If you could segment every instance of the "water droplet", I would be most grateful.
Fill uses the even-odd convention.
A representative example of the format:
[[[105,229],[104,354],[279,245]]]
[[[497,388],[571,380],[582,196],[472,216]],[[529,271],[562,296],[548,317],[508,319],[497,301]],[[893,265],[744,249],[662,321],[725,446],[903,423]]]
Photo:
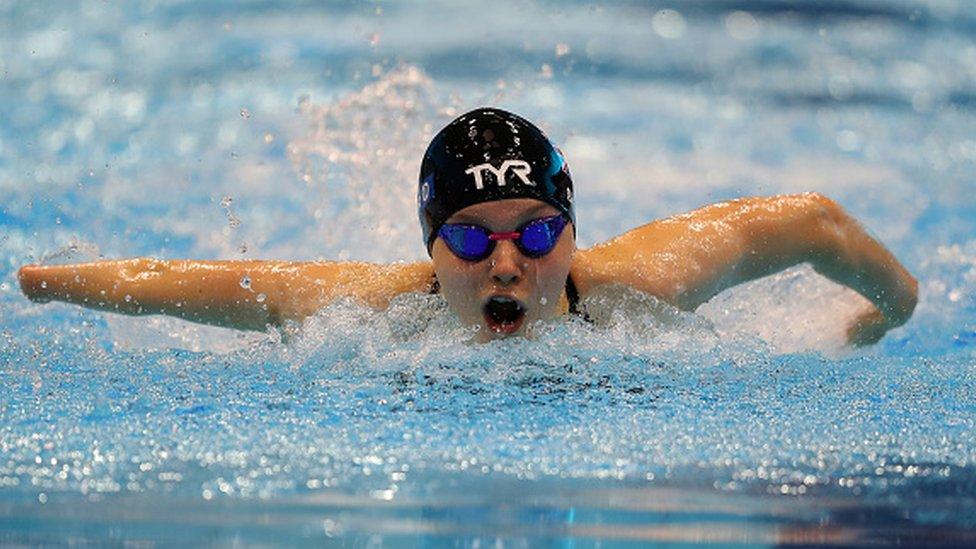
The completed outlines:
[[[653,17],[652,22],[652,29],[661,37],[667,39],[677,39],[684,35],[686,24],[683,16],[677,11],[669,9],[659,10]]]
[[[547,298],[543,296],[544,297],[541,297],[539,302],[540,302],[541,305],[546,305],[548,302]]]
[[[757,21],[750,13],[743,11],[733,11],[726,16],[725,21],[725,26],[728,33],[731,37],[737,40],[749,40],[755,38],[759,33],[759,26]]]
[[[42,289],[46,289],[48,285],[46,281],[42,281],[40,285]]]
[[[240,116],[244,119],[250,119],[251,115],[251,112],[246,108],[241,108],[240,112]]]
[[[251,279],[246,275],[241,278],[240,282],[240,286],[245,289],[251,289]]]
[[[263,303],[266,299],[266,295],[263,293],[259,293],[256,297],[256,301],[259,303]]]
[[[570,52],[570,46],[565,43],[557,43],[555,47],[555,53],[557,57],[562,57],[566,55]]]
[[[266,133],[264,136],[264,142],[267,144],[273,143],[274,137],[271,133]]]
[[[857,150],[860,146],[860,139],[857,133],[850,130],[842,130],[836,134],[836,141],[839,148],[846,152],[851,152]]]
[[[131,295],[127,294],[124,297],[125,302],[131,302],[132,298]]]

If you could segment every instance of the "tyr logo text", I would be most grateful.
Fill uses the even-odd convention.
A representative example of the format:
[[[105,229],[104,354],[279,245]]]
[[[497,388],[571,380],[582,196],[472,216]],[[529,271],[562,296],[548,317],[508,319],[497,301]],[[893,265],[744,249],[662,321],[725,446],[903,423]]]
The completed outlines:
[[[531,186],[536,186],[528,177],[531,172],[531,167],[529,163],[523,160],[505,160],[497,170],[492,164],[488,163],[473,166],[464,172],[473,175],[476,189],[480,190],[484,188],[483,174],[486,170],[494,175],[498,186],[506,186],[506,180],[505,175],[509,170],[526,185]]]

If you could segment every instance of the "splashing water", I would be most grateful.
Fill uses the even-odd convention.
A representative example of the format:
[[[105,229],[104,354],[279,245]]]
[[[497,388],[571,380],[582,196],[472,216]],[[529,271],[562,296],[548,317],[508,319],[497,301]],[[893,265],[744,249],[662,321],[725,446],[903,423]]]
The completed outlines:
[[[395,69],[357,92],[329,104],[316,104],[306,97],[300,100],[299,109],[310,125],[309,134],[290,142],[288,152],[295,169],[320,200],[308,204],[316,224],[305,235],[307,241],[321,243],[322,257],[376,261],[388,261],[392,259],[419,259],[424,256],[415,216],[408,214],[416,209],[414,184],[419,169],[417,163],[438,122],[448,120],[457,110],[438,106],[429,78],[416,67],[406,66]]]
[[[584,539],[694,541],[707,533],[719,541],[971,540],[976,433],[976,206],[972,200],[974,16],[967,3],[852,2],[728,11],[721,4],[563,7],[498,4],[494,11],[441,5],[436,19],[411,6],[305,8],[299,13],[251,7],[232,14],[217,8],[130,4],[111,10],[96,1],[40,12],[26,4],[1,7],[0,124],[0,468],[0,514],[20,518],[0,528],[0,539],[29,543],[67,536],[197,543],[225,531],[227,539],[300,543],[331,536],[409,543],[458,537],[467,541]],[[647,296],[609,288],[586,301],[595,324],[567,318],[535,327],[535,337],[475,345],[439,296],[400,295],[384,313],[341,299],[302,324],[266,334],[244,334],[155,317],[127,318],[23,299],[14,274],[21,263],[134,256],[312,259],[413,260],[426,258],[415,220],[415,180],[424,146],[436,129],[460,112],[489,102],[536,119],[567,154],[577,186],[581,246],[591,245],[652,219],[734,196],[815,190],[835,198],[892,248],[921,280],[921,301],[912,322],[858,353],[842,348],[844,321],[861,299],[801,267],[723,294],[693,313],[680,312]],[[43,524],[44,517],[69,517],[59,535]],[[495,30],[490,38],[470,31],[471,20]],[[688,527],[655,529],[678,516]]]

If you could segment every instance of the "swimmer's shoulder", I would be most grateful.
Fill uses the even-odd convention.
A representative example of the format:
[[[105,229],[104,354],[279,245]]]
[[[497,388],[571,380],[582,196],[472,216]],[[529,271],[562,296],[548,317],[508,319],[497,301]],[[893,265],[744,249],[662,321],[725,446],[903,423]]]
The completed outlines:
[[[575,251],[570,269],[570,275],[580,299],[584,298],[597,288],[608,285],[623,285],[654,296],[667,302],[675,304],[680,282],[681,269],[675,268],[675,251],[674,243],[680,239],[675,238],[673,223],[669,219],[654,221],[626,232],[614,238],[587,248],[580,248]]]
[[[350,261],[309,261],[305,262],[267,262],[259,272],[251,269],[249,275],[252,289],[266,294],[265,304],[272,310],[275,323],[280,323],[286,320],[300,320],[312,315],[337,298],[353,298],[377,310],[382,310],[389,306],[390,301],[401,294],[428,292],[433,280],[433,265],[429,262],[422,262],[382,264]]]
[[[375,305],[387,302],[397,295],[405,293],[429,293],[434,282],[434,271],[432,261],[400,262],[385,264],[345,261],[315,261],[299,263],[302,278],[329,288],[335,293],[359,297]]]
[[[416,292],[421,293],[430,293],[436,283],[434,267],[432,261],[421,261],[419,262],[410,262],[387,264],[380,267],[389,279],[389,283],[396,293]]]

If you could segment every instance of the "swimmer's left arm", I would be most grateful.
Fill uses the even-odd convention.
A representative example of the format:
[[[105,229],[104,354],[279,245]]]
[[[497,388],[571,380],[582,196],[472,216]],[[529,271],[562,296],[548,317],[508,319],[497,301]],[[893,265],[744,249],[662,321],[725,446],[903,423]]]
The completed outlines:
[[[849,340],[856,345],[878,340],[887,330],[902,324],[912,315],[917,299],[917,282],[887,249],[873,238],[835,202],[817,193],[747,198],[712,205],[637,228],[603,244],[576,253],[572,273],[581,294],[600,284],[616,282],[625,284],[663,299],[683,309],[692,310],[727,288],[774,273],[803,262],[810,262],[817,272],[858,292],[873,303],[874,308],[861,314],[848,331]]]

